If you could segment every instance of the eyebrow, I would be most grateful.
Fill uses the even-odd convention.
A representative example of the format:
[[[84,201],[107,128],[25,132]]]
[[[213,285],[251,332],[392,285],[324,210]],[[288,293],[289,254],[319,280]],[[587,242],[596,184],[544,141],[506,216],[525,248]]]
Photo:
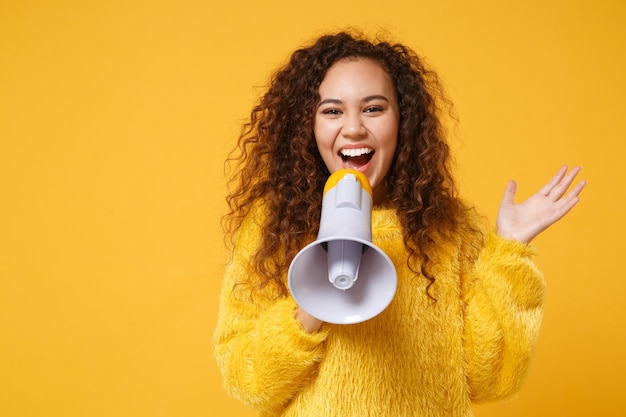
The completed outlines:
[[[365,97],[360,101],[364,103],[369,102],[375,100],[383,100],[387,102],[389,102],[388,98],[382,95],[373,95]],[[322,100],[318,105],[318,107],[325,104],[341,104],[344,102],[340,101],[342,100],[329,98],[329,99]]]

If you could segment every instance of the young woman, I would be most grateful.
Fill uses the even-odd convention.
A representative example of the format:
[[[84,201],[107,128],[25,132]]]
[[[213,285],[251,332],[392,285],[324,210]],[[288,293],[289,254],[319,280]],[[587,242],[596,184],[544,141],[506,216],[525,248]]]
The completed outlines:
[[[233,178],[238,182],[228,198],[227,232],[232,240],[232,256],[225,272],[218,324],[214,335],[216,356],[227,391],[264,416],[332,417],[343,416],[471,416],[471,402],[506,398],[518,390],[527,372],[542,317],[544,281],[533,260],[534,251],[528,242],[568,212],[577,203],[584,181],[565,194],[580,169],[563,167],[546,186],[522,204],[514,204],[515,182],[508,184],[498,215],[496,231],[484,226],[472,209],[457,197],[449,165],[449,151],[440,119],[442,107],[448,106],[437,77],[410,48],[344,33],[319,37],[311,46],[295,51],[288,63],[274,74],[268,90],[253,110],[239,140],[239,168]],[[285,283],[289,264],[298,251],[315,239],[319,226],[322,190],[330,174],[344,168],[358,169],[367,177],[373,189],[374,207],[372,214],[373,242],[388,254],[398,273],[398,289],[392,302],[379,316],[351,326],[324,323],[297,306]]]

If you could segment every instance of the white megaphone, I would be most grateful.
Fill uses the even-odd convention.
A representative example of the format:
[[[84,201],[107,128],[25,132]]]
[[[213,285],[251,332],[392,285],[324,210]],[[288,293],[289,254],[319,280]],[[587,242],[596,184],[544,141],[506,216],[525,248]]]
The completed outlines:
[[[324,189],[319,232],[316,240],[302,249],[294,258],[290,265],[288,273],[288,284],[292,295],[299,306],[311,315],[321,321],[338,324],[352,324],[367,320],[379,314],[389,305],[395,294],[397,286],[397,277],[395,267],[387,255],[379,248],[372,243],[372,224],[371,215],[373,203],[371,187],[365,175],[359,171],[351,169],[343,169],[332,174],[327,181]]]

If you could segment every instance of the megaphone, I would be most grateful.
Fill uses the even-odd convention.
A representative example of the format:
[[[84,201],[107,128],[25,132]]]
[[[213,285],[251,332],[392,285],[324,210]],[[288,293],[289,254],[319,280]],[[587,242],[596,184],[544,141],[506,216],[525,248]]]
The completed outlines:
[[[342,169],[332,174],[326,182],[323,195],[320,223],[317,239],[299,251],[292,261],[288,271],[288,285],[291,293],[298,305],[309,314],[322,321],[337,324],[353,324],[368,320],[382,312],[391,303],[397,288],[397,276],[395,268],[389,257],[382,250],[372,243],[372,224],[371,215],[373,203],[372,190],[366,176],[359,171],[351,169]]]

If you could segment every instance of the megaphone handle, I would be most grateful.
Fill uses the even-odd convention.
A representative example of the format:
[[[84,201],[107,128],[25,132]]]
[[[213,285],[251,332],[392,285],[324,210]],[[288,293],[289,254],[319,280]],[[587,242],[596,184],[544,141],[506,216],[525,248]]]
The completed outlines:
[[[350,240],[336,240],[328,242],[328,250],[327,255],[329,280],[336,288],[344,290],[351,288],[354,284],[358,276],[358,272],[361,258],[362,244],[356,241]]]

